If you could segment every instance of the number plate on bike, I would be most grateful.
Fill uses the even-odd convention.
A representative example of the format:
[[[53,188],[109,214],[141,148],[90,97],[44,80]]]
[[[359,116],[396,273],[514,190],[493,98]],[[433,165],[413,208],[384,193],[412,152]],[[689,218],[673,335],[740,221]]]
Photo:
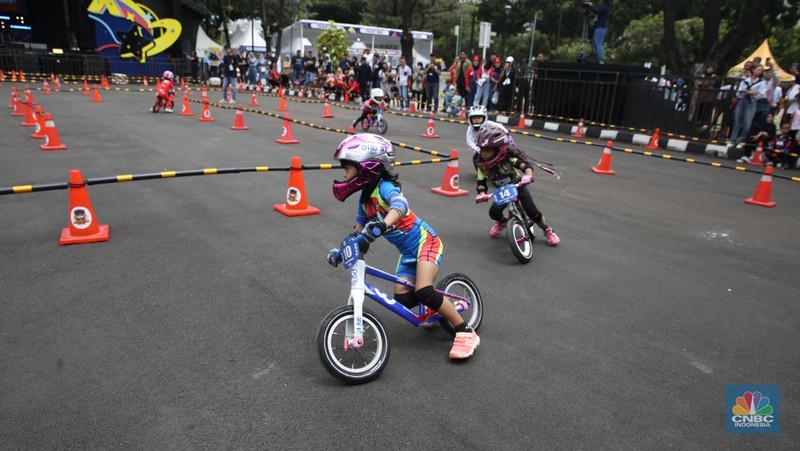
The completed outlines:
[[[512,185],[505,185],[497,189],[493,192],[494,203],[498,205],[504,205],[511,202],[517,198],[518,192],[516,186]]]
[[[340,250],[343,264],[345,269],[349,269],[353,267],[359,258],[359,246],[358,241],[356,237],[348,237],[342,244]]]

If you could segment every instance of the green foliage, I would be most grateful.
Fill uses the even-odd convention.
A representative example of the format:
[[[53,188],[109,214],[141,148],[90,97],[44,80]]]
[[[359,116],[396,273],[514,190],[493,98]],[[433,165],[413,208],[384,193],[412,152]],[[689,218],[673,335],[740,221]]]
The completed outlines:
[[[663,11],[631,21],[619,38],[609,43],[607,51],[609,60],[616,63],[629,64],[640,64],[651,61],[656,67],[666,63],[666,56],[661,43],[664,35],[663,22]],[[687,59],[694,60],[698,55],[700,48],[700,37],[703,31],[703,21],[698,17],[676,21],[676,40],[682,55]]]
[[[330,28],[320,33],[317,38],[316,45],[316,49],[320,54],[329,53],[334,61],[338,58],[347,55],[349,47],[346,38],[347,34],[346,31],[335,26],[335,22],[333,20],[329,20]]]

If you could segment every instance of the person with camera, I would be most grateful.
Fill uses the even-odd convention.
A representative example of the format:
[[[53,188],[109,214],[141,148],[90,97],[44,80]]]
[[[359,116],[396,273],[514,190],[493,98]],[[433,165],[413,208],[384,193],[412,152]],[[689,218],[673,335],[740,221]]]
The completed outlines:
[[[597,57],[599,63],[604,64],[604,40],[608,30],[608,20],[611,7],[610,0],[600,0],[596,7],[591,1],[584,1],[583,5],[587,13],[591,13],[595,16],[594,29],[592,36],[592,42],[593,50]]]
[[[442,64],[438,62],[434,54],[431,53],[429,62],[424,71],[425,75],[425,90],[427,99],[427,103],[426,107],[428,112],[435,112],[438,110],[439,98],[439,91],[440,75],[443,70]]]

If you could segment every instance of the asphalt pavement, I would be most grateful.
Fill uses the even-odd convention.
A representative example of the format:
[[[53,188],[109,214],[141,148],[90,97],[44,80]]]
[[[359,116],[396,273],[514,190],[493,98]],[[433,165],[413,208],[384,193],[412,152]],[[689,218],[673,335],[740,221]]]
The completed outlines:
[[[449,362],[450,337],[442,330],[418,330],[373,303],[372,307],[387,326],[393,352],[388,367],[375,382],[348,387],[330,376],[319,362],[315,341],[321,319],[331,310],[346,303],[349,286],[347,272],[327,266],[324,254],[352,229],[356,199],[341,203],[331,196],[331,182],[342,169],[303,171],[308,201],[322,211],[319,215],[290,218],[273,211],[273,204],[285,202],[288,173],[279,171],[164,179],[89,186],[97,220],[110,226],[109,242],[59,247],[60,231],[67,226],[67,190],[0,196],[0,449],[488,449],[797,449],[800,445],[798,382],[800,340],[797,267],[800,254],[800,183],[775,178],[770,209],[745,204],[760,181],[761,174],[615,151],[612,161],[615,177],[591,173],[603,148],[517,135],[517,143],[535,158],[556,165],[560,181],[537,171],[533,197],[563,242],[551,249],[540,233],[531,264],[519,265],[504,240],[489,237],[488,205],[473,203],[475,176],[464,141],[465,125],[436,122],[439,139],[421,139],[427,120],[387,113],[388,139],[445,153],[459,148],[461,184],[471,195],[449,199],[429,192],[442,183],[445,164],[408,165],[396,169],[411,208],[435,228],[445,244],[442,271],[469,274],[481,290],[485,309],[480,348],[469,362]],[[102,91],[104,103],[93,103],[79,93],[33,94],[54,119],[67,150],[44,152],[7,110],[0,117],[0,187],[66,182],[70,169],[79,169],[85,178],[226,167],[287,166],[295,155],[306,165],[331,163],[335,147],[346,135],[293,124],[297,145],[276,144],[283,123],[275,117],[245,113],[247,131],[232,131],[234,111],[212,107],[215,123],[201,123],[195,117],[149,112],[153,93]],[[780,384],[781,432],[776,435],[734,435],[725,433],[727,384]],[[287,101],[291,117],[344,130],[358,112],[333,106],[334,119],[322,119],[321,104]],[[368,264],[392,271],[398,254],[390,243],[378,241],[367,256]],[[413,150],[397,149],[399,161],[431,158]],[[277,98],[260,96],[260,110],[276,113]],[[1,84],[0,99],[8,100],[10,83]],[[699,160],[730,166],[731,162],[698,156]],[[776,170],[780,175],[798,176],[797,171]]]

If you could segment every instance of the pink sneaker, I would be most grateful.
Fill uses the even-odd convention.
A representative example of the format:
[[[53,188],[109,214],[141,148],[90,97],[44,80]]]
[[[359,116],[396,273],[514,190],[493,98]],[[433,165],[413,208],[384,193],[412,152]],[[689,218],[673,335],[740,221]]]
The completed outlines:
[[[480,343],[480,338],[474,330],[470,332],[463,332],[457,333],[452,347],[449,354],[450,359],[466,359],[472,356],[475,350]]]
[[[496,222],[494,226],[491,228],[489,232],[491,237],[497,237],[500,232],[504,229],[505,225],[504,223],[500,222]]]
[[[552,227],[548,227],[545,231],[544,233],[548,239],[548,244],[553,247],[557,246],[560,242],[560,240],[553,230]]]

